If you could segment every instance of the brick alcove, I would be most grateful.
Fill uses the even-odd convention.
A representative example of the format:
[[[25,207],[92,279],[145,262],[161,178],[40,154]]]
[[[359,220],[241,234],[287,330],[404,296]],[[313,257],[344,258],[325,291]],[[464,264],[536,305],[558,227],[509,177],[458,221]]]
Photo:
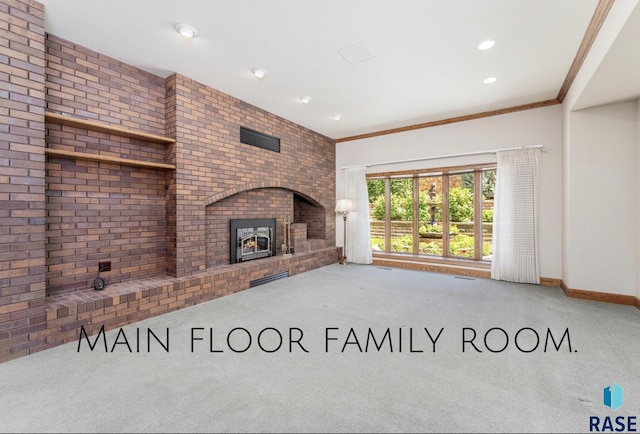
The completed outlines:
[[[305,251],[326,248],[333,244],[326,238],[326,214],[325,207],[302,193],[285,188],[275,187],[266,187],[237,192],[213,202],[206,206],[205,242],[206,246],[206,265],[208,269],[228,265],[230,260],[229,249],[229,223],[231,219],[260,218],[276,218],[276,239],[277,255],[281,255],[284,239],[283,222],[285,218],[294,223],[292,233],[296,228],[299,234],[306,225],[304,238],[310,239],[304,246]]]

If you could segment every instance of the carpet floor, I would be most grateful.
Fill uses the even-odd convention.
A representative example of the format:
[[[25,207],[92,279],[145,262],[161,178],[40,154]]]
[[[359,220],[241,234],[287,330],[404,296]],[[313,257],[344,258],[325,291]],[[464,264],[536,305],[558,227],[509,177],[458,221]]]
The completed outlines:
[[[55,348],[0,364],[0,431],[21,432],[589,432],[591,418],[640,417],[640,311],[633,307],[566,298],[561,289],[373,266],[335,264],[281,280]],[[615,411],[603,404],[603,389],[614,382],[623,389],[623,405]]]

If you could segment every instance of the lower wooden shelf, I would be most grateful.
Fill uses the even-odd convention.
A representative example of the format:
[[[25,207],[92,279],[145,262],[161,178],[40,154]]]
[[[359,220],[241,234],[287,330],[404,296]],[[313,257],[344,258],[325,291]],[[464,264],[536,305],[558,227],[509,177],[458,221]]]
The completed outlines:
[[[83,153],[79,152],[54,149],[45,149],[45,154],[55,156],[86,160],[120,164],[125,165],[150,168],[171,170],[175,170],[177,168],[173,165],[160,163],[156,163],[137,160],[126,159],[122,158]]]

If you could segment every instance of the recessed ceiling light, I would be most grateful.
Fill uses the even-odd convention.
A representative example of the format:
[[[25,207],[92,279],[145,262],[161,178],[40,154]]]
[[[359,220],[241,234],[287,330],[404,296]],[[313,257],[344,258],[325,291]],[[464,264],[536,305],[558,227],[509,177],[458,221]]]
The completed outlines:
[[[342,115],[338,114],[336,114],[331,116],[331,119],[338,121],[341,119]]]
[[[496,43],[492,40],[487,40],[478,45],[478,47],[479,50],[486,50],[492,48],[495,44]]]
[[[486,84],[490,84],[493,83],[497,81],[497,77],[489,77],[485,79],[482,81]]]
[[[308,104],[311,100],[312,98],[309,96],[304,96],[300,98],[300,101],[305,104]]]
[[[197,34],[197,30],[193,27],[189,25],[185,24],[177,24],[176,27],[177,32],[181,34],[181,35],[185,37],[192,38],[196,36]]]
[[[263,78],[267,75],[267,71],[263,69],[259,68],[254,68],[250,71],[258,78]]]

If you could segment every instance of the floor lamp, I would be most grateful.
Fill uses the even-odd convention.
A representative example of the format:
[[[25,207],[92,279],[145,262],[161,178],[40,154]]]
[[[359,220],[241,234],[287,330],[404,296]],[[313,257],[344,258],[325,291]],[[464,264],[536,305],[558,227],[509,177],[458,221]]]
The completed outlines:
[[[337,213],[341,213],[343,217],[344,227],[343,234],[344,238],[343,243],[343,254],[339,264],[343,265],[347,265],[346,247],[347,231],[347,219],[348,215],[352,208],[351,200],[346,198],[342,199],[337,199],[335,211]]]

